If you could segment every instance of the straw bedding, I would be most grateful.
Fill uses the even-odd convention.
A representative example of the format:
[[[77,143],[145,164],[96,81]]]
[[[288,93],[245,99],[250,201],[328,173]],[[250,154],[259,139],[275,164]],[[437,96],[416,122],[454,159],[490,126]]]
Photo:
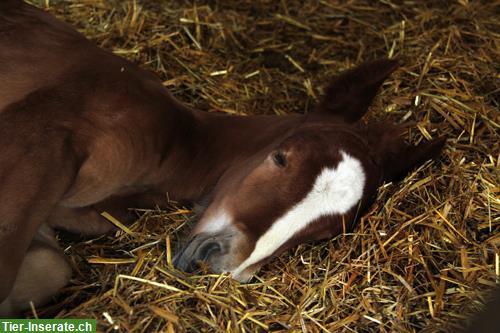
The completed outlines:
[[[454,331],[463,325],[468,313],[478,310],[500,277],[499,160],[499,34],[499,1],[402,1],[336,0],[274,1],[270,0],[202,1],[37,0],[32,2],[71,23],[97,44],[157,73],[177,98],[207,112],[219,111],[234,114],[282,114],[311,111],[328,77],[363,61],[381,57],[400,57],[403,66],[385,83],[366,120],[388,118],[399,123],[415,122],[405,137],[413,144],[443,135],[450,139],[440,159],[426,164],[398,183],[381,187],[376,203],[353,231],[330,240],[299,246],[268,263],[249,284],[240,284],[227,277],[204,272],[189,276],[172,268],[171,257],[181,234],[189,230],[193,212],[172,202],[169,211],[137,209],[138,221],[112,235],[83,241],[63,236],[62,240],[75,272],[73,280],[50,307],[33,310],[37,316],[98,318],[98,331],[145,332],[257,332],[270,330],[285,332],[417,332]]]

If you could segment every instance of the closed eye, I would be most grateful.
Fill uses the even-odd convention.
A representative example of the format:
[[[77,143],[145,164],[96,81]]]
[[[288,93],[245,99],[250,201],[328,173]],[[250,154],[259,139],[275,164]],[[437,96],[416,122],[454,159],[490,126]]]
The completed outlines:
[[[287,162],[286,158],[283,153],[279,152],[275,152],[272,156],[274,162],[277,167],[283,168],[287,166]]]

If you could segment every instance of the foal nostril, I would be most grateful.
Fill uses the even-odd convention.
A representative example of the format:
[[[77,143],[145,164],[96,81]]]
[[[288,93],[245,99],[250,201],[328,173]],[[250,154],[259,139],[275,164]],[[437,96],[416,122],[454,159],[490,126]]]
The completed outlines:
[[[212,241],[202,244],[197,252],[197,261],[206,261],[209,257],[218,252],[221,252],[221,247],[219,243],[215,241]]]
[[[178,269],[190,273],[194,271],[199,268],[199,263],[208,261],[213,255],[222,251],[222,248],[220,243],[212,238],[204,239],[197,238],[199,239],[192,239],[181,252],[174,260],[174,266]]]

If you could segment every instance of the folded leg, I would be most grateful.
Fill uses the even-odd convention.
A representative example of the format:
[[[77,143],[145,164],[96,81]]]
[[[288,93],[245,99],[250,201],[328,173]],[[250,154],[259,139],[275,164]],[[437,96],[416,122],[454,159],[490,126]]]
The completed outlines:
[[[30,301],[36,306],[40,306],[46,303],[63,287],[68,283],[71,276],[71,269],[62,251],[58,246],[53,230],[46,224],[42,224],[38,230],[24,258],[20,267],[15,281],[10,293],[7,297],[0,305],[0,317],[17,317],[21,312],[30,308]]]

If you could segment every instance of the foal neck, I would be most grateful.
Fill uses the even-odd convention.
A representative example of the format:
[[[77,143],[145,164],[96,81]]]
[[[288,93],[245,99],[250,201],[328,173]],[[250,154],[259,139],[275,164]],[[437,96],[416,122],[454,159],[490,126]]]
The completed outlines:
[[[162,166],[162,179],[161,190],[167,192],[172,199],[184,201],[190,201],[197,200],[206,195],[212,190],[221,176],[229,169],[238,164],[250,162],[255,157],[284,137],[293,128],[299,124],[303,117],[302,115],[273,116],[242,116],[224,115],[193,110],[184,109],[179,111],[178,117],[181,121],[168,140],[173,144],[168,145],[169,152]]]

